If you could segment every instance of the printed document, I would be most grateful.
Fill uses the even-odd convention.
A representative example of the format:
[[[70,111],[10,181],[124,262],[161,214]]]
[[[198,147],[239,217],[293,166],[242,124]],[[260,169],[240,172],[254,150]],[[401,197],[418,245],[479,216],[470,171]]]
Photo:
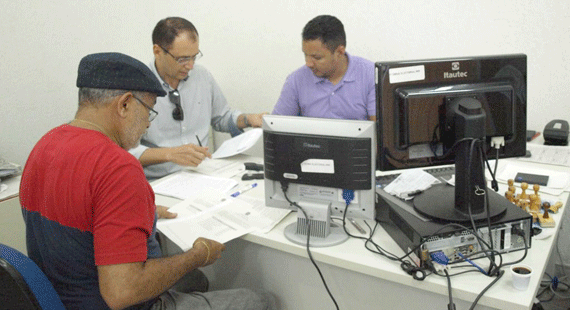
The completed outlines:
[[[220,158],[229,157],[234,155],[239,154],[249,149],[254,146],[257,141],[262,137],[263,131],[261,128],[254,128],[223,142],[221,146],[212,154],[212,158]]]
[[[250,198],[216,198],[212,195],[204,195],[183,201],[168,209],[169,211],[179,214],[173,219],[159,219],[157,225],[157,229],[172,241],[185,251],[191,248],[195,240],[199,237],[203,237],[224,243],[254,231],[268,231],[290,212],[282,209],[269,210],[264,206],[264,202]]]
[[[196,167],[187,167],[186,169],[190,171],[194,171],[202,174],[226,178],[231,178],[245,171],[244,163],[231,159],[214,159],[206,158]]]
[[[442,183],[438,179],[421,169],[409,169],[400,174],[400,175],[383,189],[388,193],[405,200],[409,200],[413,199],[413,195],[423,191],[429,188],[434,184]]]
[[[527,150],[531,152],[531,157],[528,158],[524,157],[517,158],[522,161],[526,161],[549,164],[552,165],[559,165],[563,166],[570,167],[570,148],[562,146],[555,146],[543,145],[531,143],[526,143]]]
[[[184,199],[200,196],[207,192],[216,194],[213,196],[218,196],[222,193],[226,193],[239,183],[234,179],[213,177],[187,171],[180,171],[164,178],[153,182],[152,186],[155,193],[175,198]]]

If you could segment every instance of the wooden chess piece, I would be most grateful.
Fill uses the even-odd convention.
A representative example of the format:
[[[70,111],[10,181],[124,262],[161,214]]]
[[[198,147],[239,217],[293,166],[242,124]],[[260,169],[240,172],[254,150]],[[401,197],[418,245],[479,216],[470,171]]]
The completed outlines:
[[[530,212],[531,211],[529,207],[529,201],[527,200],[521,199],[520,201],[520,205],[521,209],[527,212]]]
[[[521,199],[520,199],[516,196],[514,196],[513,199],[513,203],[518,206],[520,207],[520,205]]]
[[[543,207],[544,211],[542,215],[539,216],[539,222],[542,228],[543,227],[553,227],[555,226],[555,222],[554,219],[549,216],[549,211],[548,211],[550,207],[550,203],[546,202],[544,204],[543,202]]]
[[[508,192],[505,192],[505,198],[511,202],[514,203],[514,193],[510,191],[506,191]]]
[[[507,183],[508,187],[514,186],[514,180],[512,179],[508,179]]]
[[[521,187],[522,191],[520,195],[519,196],[520,199],[528,199],[528,194],[526,194],[526,190],[528,189],[528,183],[524,182],[522,184],[521,182]]]
[[[562,208],[562,203],[561,201],[557,201],[556,203],[549,208],[549,210],[551,210],[555,213],[557,213],[560,208]]]
[[[547,204],[547,206],[548,207],[544,208],[543,218],[546,219],[550,218],[549,217],[549,210],[548,212],[550,205],[551,204]]]
[[[538,212],[540,209],[540,202],[537,195],[536,194],[532,194],[529,196],[530,202],[530,209],[533,211]]]
[[[537,195],[537,197],[541,197],[540,196],[538,192],[540,188],[540,185],[536,184],[535,185],[534,183],[533,188],[535,195]]]

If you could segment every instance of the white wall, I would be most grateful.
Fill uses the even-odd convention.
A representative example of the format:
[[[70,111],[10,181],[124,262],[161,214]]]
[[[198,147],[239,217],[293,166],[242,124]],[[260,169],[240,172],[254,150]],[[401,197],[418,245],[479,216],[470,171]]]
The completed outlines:
[[[116,51],[128,54],[147,63],[151,60],[151,31],[158,20],[167,16],[182,16],[192,21],[199,30],[204,57],[199,61],[211,70],[232,106],[247,112],[271,111],[287,74],[303,64],[300,34],[305,23],[316,15],[331,14],[340,18],[346,26],[348,51],[375,61],[514,53],[528,54],[528,128],[540,130],[552,118],[570,119],[570,109],[566,108],[570,90],[566,85],[570,75],[569,52],[569,4],[564,1],[468,1],[464,0],[440,1],[323,1],[319,0],[305,1],[197,1],[185,0],[175,1],[153,0],[135,1],[115,0],[93,1],[14,1],[0,0],[0,22],[0,156],[23,165],[32,147],[46,131],[73,118],[77,99],[75,83],[78,62],[86,54],[105,51]]]
[[[85,1],[54,0],[50,1],[0,1],[0,155],[13,162],[23,164],[35,143],[46,131],[73,118],[77,102],[76,74],[79,60],[88,53],[111,51],[126,53],[146,63],[151,62],[151,32],[158,20],[168,16],[182,16],[193,22],[198,29],[203,57],[200,62],[209,68],[220,85],[231,105],[245,112],[271,111],[287,75],[303,63],[300,34],[305,23],[316,15],[329,14],[337,16],[346,26],[348,52],[376,61],[515,53],[528,54],[528,128],[540,131],[549,120],[556,118],[570,120],[568,101],[570,97],[570,69],[568,48],[570,44],[570,5],[567,1],[497,0],[392,1],[372,0],[255,1],[251,0],[234,1],[150,0],[137,1],[115,0]]]

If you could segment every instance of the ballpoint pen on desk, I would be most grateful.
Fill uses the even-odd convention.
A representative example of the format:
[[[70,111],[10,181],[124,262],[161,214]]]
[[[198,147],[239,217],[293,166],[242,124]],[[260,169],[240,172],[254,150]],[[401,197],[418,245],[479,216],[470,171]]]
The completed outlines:
[[[348,218],[348,219],[352,224],[360,233],[364,234],[367,232],[352,218]]]
[[[235,198],[236,197],[243,193],[248,191],[254,188],[258,185],[257,183],[253,183],[249,185],[230,195]]]

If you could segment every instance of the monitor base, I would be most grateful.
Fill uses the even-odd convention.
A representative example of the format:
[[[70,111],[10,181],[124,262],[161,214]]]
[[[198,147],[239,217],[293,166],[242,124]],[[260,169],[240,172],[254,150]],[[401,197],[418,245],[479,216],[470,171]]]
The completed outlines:
[[[455,204],[455,187],[445,184],[437,184],[415,197],[413,201],[414,209],[420,213],[433,219],[454,222],[466,222],[472,220],[468,213],[464,213],[456,209]],[[489,208],[490,218],[492,219],[501,215],[506,211],[507,205],[513,205],[507,199],[487,187],[486,192],[489,197]],[[487,212],[485,209],[483,212],[473,213],[472,217],[474,221],[482,220],[487,218]]]
[[[330,233],[327,237],[323,238],[312,236],[310,237],[309,246],[312,247],[325,247],[332,246],[343,243],[348,239],[348,235],[344,231],[343,227],[333,223],[330,223]],[[284,230],[284,234],[287,239],[292,242],[296,244],[306,246],[307,242],[307,235],[302,235],[297,233],[297,222],[287,225]]]

